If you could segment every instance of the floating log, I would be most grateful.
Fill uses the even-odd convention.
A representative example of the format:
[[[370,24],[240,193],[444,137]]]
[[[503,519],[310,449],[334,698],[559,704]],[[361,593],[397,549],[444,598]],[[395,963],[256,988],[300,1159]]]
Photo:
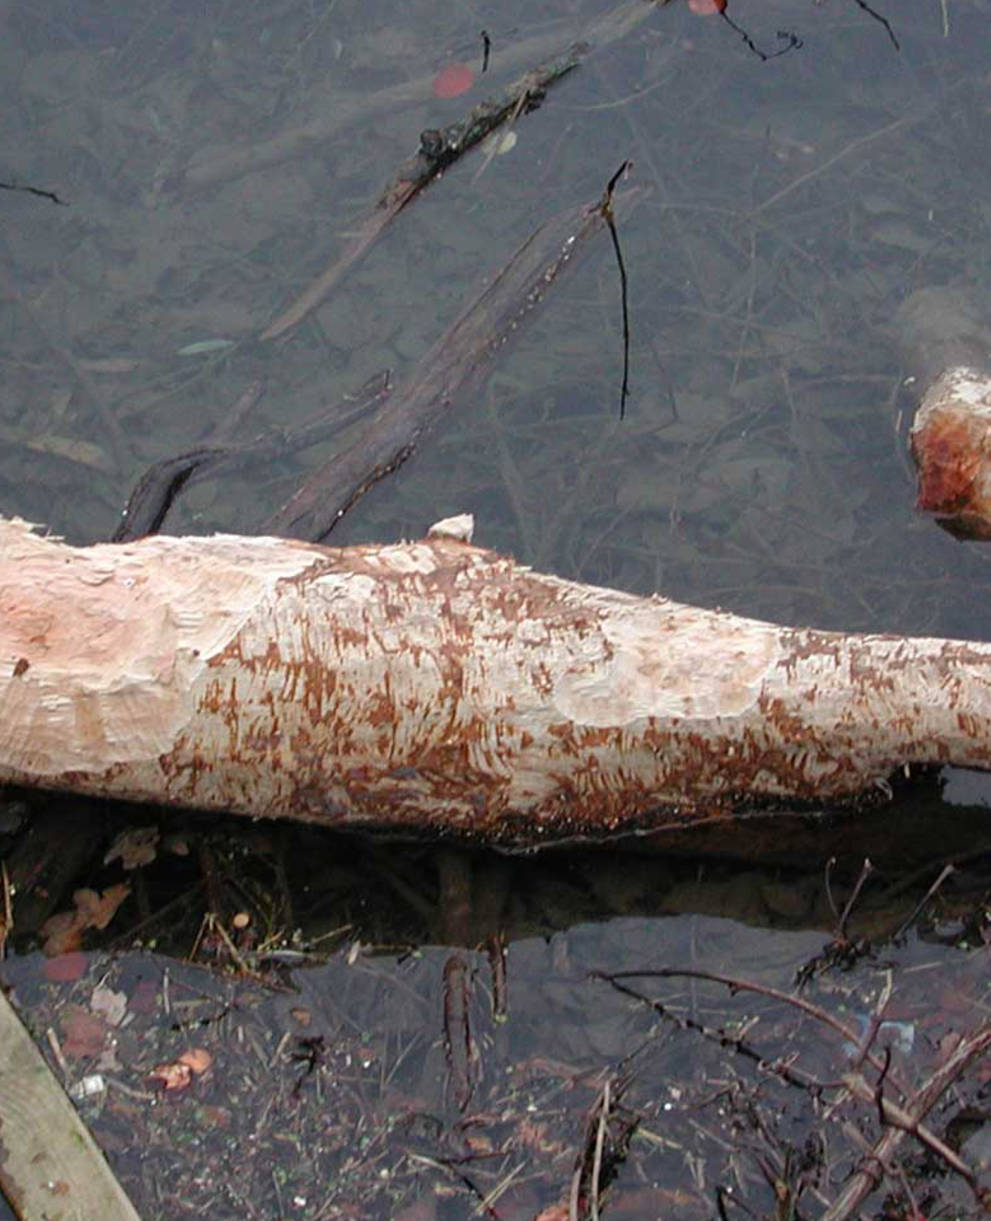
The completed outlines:
[[[35,533],[23,520],[0,521],[0,781],[174,805],[310,821],[331,826],[405,829],[525,845],[712,821],[760,803],[883,801],[894,770],[929,762],[991,768],[991,644],[796,629],[538,575],[505,557],[469,545],[469,519],[452,519],[418,542],[329,548],[270,537],[147,538],[135,543],[77,548]]]

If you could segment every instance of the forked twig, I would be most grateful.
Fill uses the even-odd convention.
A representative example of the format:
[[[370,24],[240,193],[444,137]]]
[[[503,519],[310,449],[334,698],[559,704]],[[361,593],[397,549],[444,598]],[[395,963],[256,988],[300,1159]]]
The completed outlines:
[[[890,1070],[890,1051],[882,1059],[870,1052],[870,1041],[876,1034],[891,987],[885,989],[863,1040],[829,1012],[799,996],[765,985],[698,969],[660,968],[649,970],[596,974],[622,990],[627,990],[619,981],[630,978],[694,978],[722,984],[734,992],[750,992],[784,1002],[842,1034],[845,1040],[859,1047],[855,1065],[866,1062],[879,1071],[879,1080],[871,1085],[855,1066],[840,1078],[840,1084],[853,1097],[876,1106],[885,1130],[834,1203],[826,1211],[820,1221],[844,1221],[855,1214],[866,1197],[877,1187],[890,1165],[892,1155],[907,1133],[913,1136],[931,1152],[962,1177],[983,1209],[991,1212],[991,1187],[982,1187],[972,1169],[922,1122],[944,1093],[975,1060],[991,1051],[991,1019],[987,1019],[962,1041],[919,1089],[911,1092]],[[883,1087],[888,1079],[905,1101],[899,1104],[886,1096]]]
[[[904,1108],[890,1109],[885,1113],[889,1125],[874,1146],[870,1154],[823,1216],[821,1221],[843,1221],[856,1214],[864,1200],[876,1186],[876,1173],[872,1166],[887,1166],[892,1155],[908,1132],[923,1141],[921,1121],[937,1103],[943,1094],[963,1073],[971,1063],[991,1050],[991,1019],[987,1019],[969,1036],[961,1041],[944,1063],[937,1068]],[[991,1189],[980,1186],[969,1167],[964,1167],[963,1176],[985,1211],[991,1207]],[[941,1141],[929,1132],[926,1146],[943,1156]]]

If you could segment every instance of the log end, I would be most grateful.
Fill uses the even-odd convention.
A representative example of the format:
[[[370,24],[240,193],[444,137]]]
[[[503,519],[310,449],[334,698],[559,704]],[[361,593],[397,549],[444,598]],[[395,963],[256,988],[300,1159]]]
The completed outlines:
[[[918,475],[917,510],[932,515],[941,527],[958,539],[991,541],[991,376],[985,371],[963,366],[946,370],[929,388],[917,413],[910,437],[911,448]]]

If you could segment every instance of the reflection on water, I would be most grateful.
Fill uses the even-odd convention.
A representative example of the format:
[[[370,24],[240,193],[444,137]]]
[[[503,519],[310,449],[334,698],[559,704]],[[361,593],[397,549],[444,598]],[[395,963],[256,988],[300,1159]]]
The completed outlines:
[[[714,1193],[727,1189],[759,1210],[775,1198],[760,1168],[774,1165],[796,1198],[821,1199],[852,1169],[861,1151],[820,1103],[834,1101],[831,1090],[806,1093],[801,1081],[829,1082],[848,1069],[887,970],[901,979],[889,1017],[877,1030],[877,1048],[891,1047],[890,1073],[920,1080],[933,1068],[934,1050],[977,1015],[985,984],[982,958],[917,940],[886,952],[887,962],[813,976],[798,1012],[765,990],[791,990],[797,972],[819,954],[823,934],[766,931],[757,939],[741,924],[710,917],[613,919],[607,926],[581,924],[548,938],[522,936],[508,945],[508,987],[497,993],[492,953],[435,947],[385,954],[354,939],[319,965],[293,966],[304,955],[278,950],[252,958],[255,977],[220,975],[150,954],[92,955],[73,984],[52,985],[37,954],[6,964],[4,979],[33,1022],[50,1026],[70,1090],[92,1081],[80,1107],[144,1218],[345,1217],[455,1218],[487,1201],[498,1218],[533,1218],[569,1199],[589,1122],[609,1085],[611,1134],[622,1137],[608,1214],[647,1221],[675,1206],[678,1217],[711,1217]],[[765,991],[738,995],[698,978],[658,978],[650,972],[674,964],[697,971],[724,971]],[[934,1004],[930,980],[936,964],[956,1001]],[[184,1058],[197,1071],[166,1090],[161,1083]],[[867,1124],[874,1109],[847,1102],[839,1111]],[[915,1189],[930,1190],[915,1167]]]
[[[842,1126],[850,1112],[865,1121],[873,1107],[843,1107],[827,1122],[819,1102],[762,1067],[769,1058],[824,1082],[838,1079],[889,980],[894,990],[876,1039],[895,1042],[894,1071],[923,1082],[954,1035],[971,1030],[987,1011],[987,978],[982,930],[989,878],[979,855],[981,819],[941,826],[922,809],[918,827],[877,814],[805,835],[805,859],[781,865],[788,837],[770,825],[754,837],[758,860],[749,864],[605,850],[520,857],[342,836],[286,825],[257,824],[243,832],[202,816],[108,811],[92,803],[85,824],[69,824],[78,801],[34,796],[34,826],[49,825],[40,842],[0,846],[15,885],[18,925],[2,978],[146,1219],[281,1217],[454,1218],[500,1189],[499,1218],[533,1218],[568,1195],[589,1122],[609,1083],[611,1133],[622,1150],[609,1209],[647,1221],[674,1203],[684,1217],[711,1217],[713,1193],[732,1184],[755,1210],[769,1207],[771,1189],[758,1172],[770,1149],[805,1149],[820,1181],[842,1182],[858,1154]],[[124,877],[130,890],[95,952],[44,957],[30,948],[65,935],[52,913],[80,907],[83,891],[108,897]],[[671,969],[722,973],[763,991],[733,995],[705,979],[652,975]],[[840,1029],[765,992],[791,992],[803,971],[802,1003],[816,1004]],[[961,867],[926,900],[944,851]],[[842,921],[865,853],[876,862]],[[962,1108],[981,1080],[969,1073],[960,1084]],[[122,871],[123,833],[140,866]],[[816,1132],[829,1133],[829,1158],[817,1154]],[[832,870],[808,846],[841,856]],[[35,871],[33,884],[20,881],[26,857]],[[74,852],[75,882],[59,871]],[[945,1203],[958,1186],[939,1183]]]
[[[300,425],[388,366],[401,379],[542,219],[596,197],[626,156],[645,195],[620,230],[630,276],[633,394],[623,423],[616,419],[621,356],[617,273],[606,237],[411,461],[345,518],[339,540],[415,536],[437,517],[473,510],[479,540],[566,576],[820,626],[985,637],[986,559],[915,517],[904,437],[911,406],[895,314],[918,288],[963,285],[987,303],[987,2],[905,0],[883,25],[858,3],[730,2],[731,25],[701,4],[573,4],[501,5],[496,29],[488,13],[427,3],[200,5],[139,0],[130,4],[0,2],[0,86],[6,123],[1,181],[54,192],[64,201],[0,190],[0,301],[4,370],[0,401],[0,506],[82,541],[110,536],[130,484],[149,463],[190,448],[226,426],[245,439]],[[201,1156],[223,1138],[243,1161],[263,1130],[277,1170],[247,1194],[260,1215],[340,1216],[370,1166],[395,1188],[368,1215],[464,1216],[459,1157],[490,1158],[476,1180],[484,1194],[512,1174],[499,1216],[535,1216],[566,1184],[601,1071],[656,1037],[659,1051],[625,1097],[653,1134],[636,1145],[641,1188],[696,1166],[683,1207],[713,1198],[686,1127],[661,1131],[663,1074],[698,1051],[687,1029],[665,1027],[585,973],[654,963],[764,963],[780,984],[824,936],[748,927],[753,894],[822,927],[821,850],[801,884],[724,869],[739,906],[718,907],[683,879],[682,906],[671,908],[672,877],[657,865],[597,870],[566,856],[530,866],[524,896],[542,895],[540,916],[505,906],[495,925],[510,930],[510,1022],[479,1018],[487,1072],[474,1102],[488,1115],[473,1137],[442,1092],[444,950],[383,959],[335,957],[283,1001],[253,992],[216,1038],[245,1071],[236,1095],[229,1071],[178,1103],[107,1094],[105,1139],[136,1121],[157,1124],[162,1143],[149,1177],[189,1174],[171,1194],[146,1183],[148,1216],[178,1217],[209,1204]],[[592,31],[592,54],[531,114],[514,118],[515,147],[488,160],[480,150],[436,181],[293,332],[273,343],[259,340],[269,323],[340,256],[351,232],[427,128],[444,127],[526,68]],[[327,444],[198,484],[178,506],[175,530],[253,529],[331,449]],[[404,894],[415,913],[417,887],[403,860],[371,854],[353,867],[370,893]],[[332,1050],[294,1099],[300,1039],[320,1035]],[[443,931],[422,909],[419,920],[362,934],[436,943]],[[362,922],[330,880],[320,877],[327,927]],[[437,74],[463,61],[477,74],[469,93],[435,97]],[[485,993],[489,961],[470,937],[464,969]],[[246,388],[261,380],[266,392],[245,420],[230,417]],[[646,1195],[624,1215],[650,1216],[678,1201]],[[168,1139],[191,1150],[185,1172],[167,1162]],[[482,76],[479,30],[488,23],[492,60]],[[233,986],[206,977],[194,986],[231,999]],[[297,1029],[289,1005],[313,1009],[315,1026]],[[554,919],[552,896],[585,896]],[[10,967],[23,990],[32,974],[27,958]],[[64,1003],[66,996],[27,992],[28,1003]],[[663,912],[730,913],[736,923]],[[421,1189],[434,1210],[407,1213]],[[319,1114],[339,1117],[328,1142]],[[352,1062],[331,1079],[336,1054]]]

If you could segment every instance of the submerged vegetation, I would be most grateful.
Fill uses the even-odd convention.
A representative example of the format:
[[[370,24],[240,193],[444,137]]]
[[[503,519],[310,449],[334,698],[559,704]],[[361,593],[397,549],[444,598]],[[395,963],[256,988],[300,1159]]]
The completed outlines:
[[[631,159],[641,199],[620,228],[629,283],[630,384],[619,418],[618,272],[607,242],[473,386],[471,401],[341,523],[338,540],[418,536],[436,518],[473,509],[481,541],[566,576],[821,627],[986,637],[987,561],[912,516],[899,307],[919,287],[961,284],[988,301],[985,0],[912,0],[883,12],[853,0],[543,6],[503,5],[482,41],[479,16],[419,0],[405,6],[297,3],[200,7],[148,0],[125,6],[58,0],[0,10],[5,145],[0,280],[4,375],[0,407],[0,507],[83,541],[109,537],[136,476],[185,452],[204,454],[176,511],[177,531],[254,530],[345,445],[386,395],[388,366],[400,385],[538,223],[600,193],[620,160]],[[693,863],[579,852],[529,861],[334,838],[300,829],[190,822],[83,801],[8,794],[0,811],[5,985],[148,1221],[210,1218],[578,1218],[879,1216],[892,1221],[975,1215],[986,1204],[987,934],[986,796],[949,815],[931,786],[871,822],[870,843],[816,817],[816,848],[796,870],[789,829],[754,826],[750,863],[721,862],[716,841]],[[527,120],[509,110],[516,141],[476,150],[395,215],[360,265],[270,342],[258,341],[275,316],[340,257],[397,165],[532,67],[580,39],[591,49]],[[843,913],[866,851],[878,867]],[[845,854],[837,883],[822,868],[832,851]]]

